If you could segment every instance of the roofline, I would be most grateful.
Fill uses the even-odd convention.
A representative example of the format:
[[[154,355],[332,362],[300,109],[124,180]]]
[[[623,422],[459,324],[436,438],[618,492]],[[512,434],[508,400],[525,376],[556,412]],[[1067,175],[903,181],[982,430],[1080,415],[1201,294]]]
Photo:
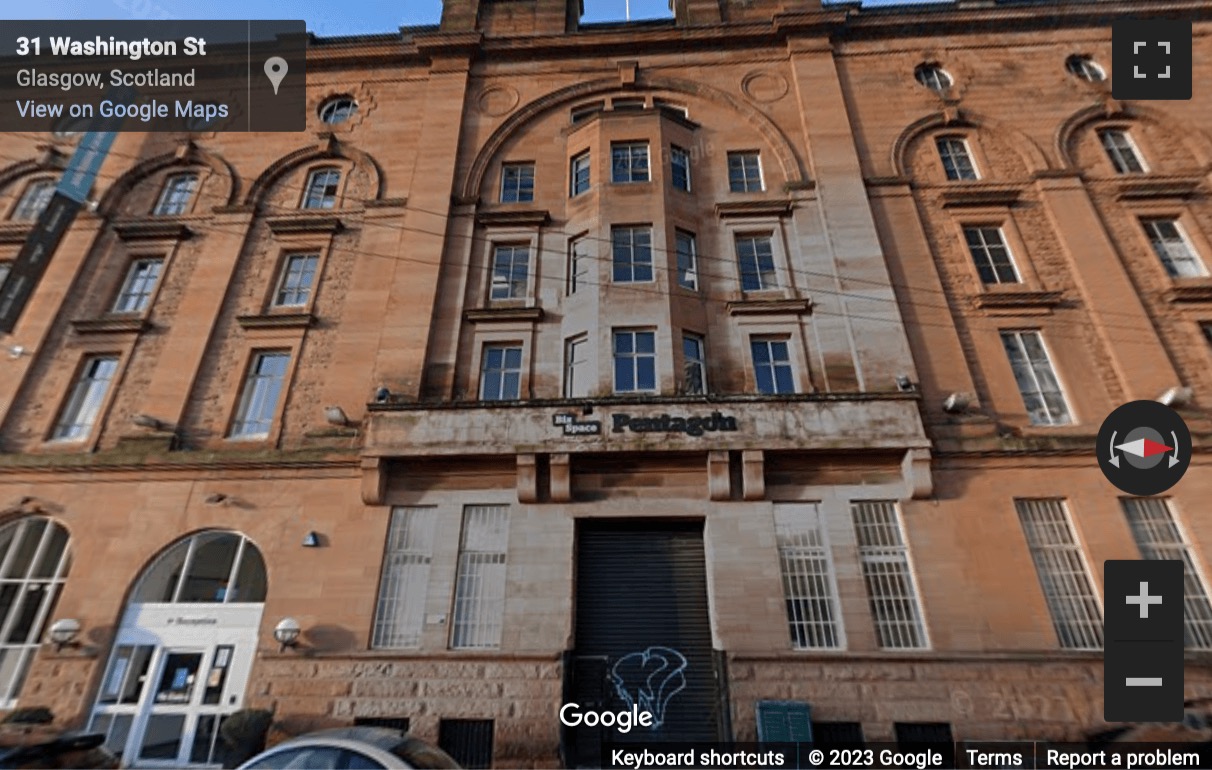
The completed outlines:
[[[657,48],[684,48],[688,44],[736,47],[782,44],[790,37],[823,36],[838,40],[909,38],[950,33],[976,34],[1064,28],[1107,27],[1113,18],[1182,18],[1197,21],[1212,21],[1212,0],[1153,0],[1145,6],[1137,0],[955,0],[865,8],[852,0],[827,3],[819,10],[779,12],[769,20],[684,27],[666,19],[585,24],[575,32],[557,35],[487,36],[477,31],[443,31],[439,24],[402,27],[394,32],[325,37],[309,34],[308,63],[322,68],[363,65],[369,60],[427,62],[435,56],[455,54],[477,55],[488,51],[503,56],[610,54],[619,50],[633,50],[638,41]]]

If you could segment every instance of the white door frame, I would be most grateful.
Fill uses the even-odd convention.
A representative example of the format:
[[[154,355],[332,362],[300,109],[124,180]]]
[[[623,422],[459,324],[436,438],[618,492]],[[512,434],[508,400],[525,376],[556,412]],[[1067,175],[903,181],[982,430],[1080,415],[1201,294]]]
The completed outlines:
[[[113,644],[104,675],[108,680],[114,655],[120,646],[151,646],[155,648],[140,686],[138,703],[119,705],[94,703],[92,721],[102,714],[124,714],[133,717],[123,750],[123,767],[205,766],[191,764],[188,760],[200,716],[227,714],[242,708],[263,611],[262,603],[222,603],[176,604],[129,604]],[[177,759],[138,759],[146,729],[153,714],[181,713],[185,716]],[[174,653],[199,653],[201,657],[193,682],[189,683],[188,702],[178,703],[154,702],[168,656]],[[218,703],[203,704],[216,663],[224,663],[218,675]],[[220,647],[230,647],[225,660],[217,660],[216,654]],[[103,692],[109,683],[102,681]]]

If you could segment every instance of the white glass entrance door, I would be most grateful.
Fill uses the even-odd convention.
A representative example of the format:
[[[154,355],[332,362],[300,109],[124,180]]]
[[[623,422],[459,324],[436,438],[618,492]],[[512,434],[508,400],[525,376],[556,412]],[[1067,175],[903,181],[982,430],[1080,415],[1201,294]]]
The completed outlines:
[[[233,645],[221,645],[204,650],[167,649],[161,656],[162,665],[149,708],[137,757],[138,763],[169,761],[176,764],[196,764],[209,765],[220,761],[217,751],[217,728],[226,712],[222,703],[224,684],[231,666]]]
[[[204,766],[219,767],[222,761],[217,734],[224,718],[241,706],[252,650],[249,644],[217,643],[197,646],[160,646],[140,644],[118,644],[104,678],[90,730],[106,733],[108,747],[123,756],[123,766],[167,767]]]
[[[143,571],[126,607],[99,690],[90,729],[105,734],[107,748],[121,756],[125,767],[220,767],[218,734],[223,718],[241,708],[255,650],[267,588],[264,560],[255,545],[240,533],[212,530],[194,534],[169,547]]]

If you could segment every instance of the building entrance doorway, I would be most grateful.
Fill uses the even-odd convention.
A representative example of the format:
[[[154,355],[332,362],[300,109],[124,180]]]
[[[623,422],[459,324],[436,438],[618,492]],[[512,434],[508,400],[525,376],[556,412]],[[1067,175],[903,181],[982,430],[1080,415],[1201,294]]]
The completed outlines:
[[[225,717],[241,707],[255,651],[266,589],[264,563],[254,544],[235,532],[204,532],[172,546],[145,571],[127,606],[99,690],[89,730],[106,734],[106,744],[129,767],[221,767],[223,754],[218,732]]]
[[[570,653],[565,676],[566,702],[577,702],[583,710],[615,711],[630,710],[633,705],[653,715],[652,728],[634,728],[624,736],[611,728],[567,728],[564,738],[565,762],[574,767],[602,766],[602,748],[611,741],[668,743],[723,740],[725,730],[722,662],[713,650],[710,626],[702,521],[684,523],[629,521],[578,521],[576,563],[575,649]]]

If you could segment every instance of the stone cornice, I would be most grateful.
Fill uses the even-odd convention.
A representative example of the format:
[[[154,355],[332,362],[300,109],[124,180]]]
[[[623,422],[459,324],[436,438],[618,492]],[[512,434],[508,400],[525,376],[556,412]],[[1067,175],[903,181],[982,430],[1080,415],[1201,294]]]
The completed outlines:
[[[551,223],[551,217],[547,210],[535,209],[522,209],[494,208],[477,212],[476,219],[479,224],[489,226],[541,227]]]
[[[319,216],[296,215],[274,217],[266,219],[266,223],[272,232],[276,234],[307,233],[312,232],[329,232],[334,233],[344,229],[343,221],[336,216],[331,215]]]
[[[237,316],[237,321],[244,329],[289,328],[305,328],[315,324],[316,318],[312,313],[274,313],[243,315]]]
[[[779,217],[789,215],[793,207],[793,202],[788,199],[764,199],[760,200],[747,200],[716,203],[715,207],[716,213],[720,218],[743,217]]]
[[[192,236],[193,232],[187,225],[179,221],[144,220],[140,221],[130,221],[114,224],[114,230],[119,238],[125,241],[142,240],[185,240]]]
[[[139,315],[109,315],[96,318],[76,319],[72,320],[71,324],[78,333],[85,334],[114,333],[138,333],[148,328],[150,324],[146,317]]]
[[[1193,197],[1201,193],[1202,176],[1133,175],[1115,179],[1111,182],[1118,188],[1117,199],[1180,198]]]
[[[778,299],[776,300],[745,300],[728,302],[726,306],[727,311],[731,316],[746,315],[801,315],[811,313],[812,303],[810,299]]]
[[[193,480],[199,471],[241,472],[248,471],[256,478],[263,478],[265,471],[281,471],[285,473],[298,470],[330,469],[356,471],[360,462],[354,452],[344,455],[316,452],[266,451],[253,455],[243,452],[202,451],[150,453],[109,450],[100,452],[56,453],[0,453],[0,475],[31,473],[51,473],[55,474],[92,473],[101,470],[113,472],[129,472],[140,476],[155,473],[186,473]]]
[[[498,308],[480,308],[467,310],[464,315],[467,321],[474,324],[484,323],[527,322],[536,323],[542,320],[544,316],[543,308],[536,307],[500,307]]]
[[[943,206],[947,208],[993,206],[1013,206],[1021,196],[1022,188],[1016,185],[975,182],[957,182],[950,186],[944,187],[942,194]]]
[[[1202,278],[1193,279],[1177,279],[1174,285],[1165,292],[1166,299],[1171,302],[1182,303],[1189,302],[1212,303],[1212,279]]]

